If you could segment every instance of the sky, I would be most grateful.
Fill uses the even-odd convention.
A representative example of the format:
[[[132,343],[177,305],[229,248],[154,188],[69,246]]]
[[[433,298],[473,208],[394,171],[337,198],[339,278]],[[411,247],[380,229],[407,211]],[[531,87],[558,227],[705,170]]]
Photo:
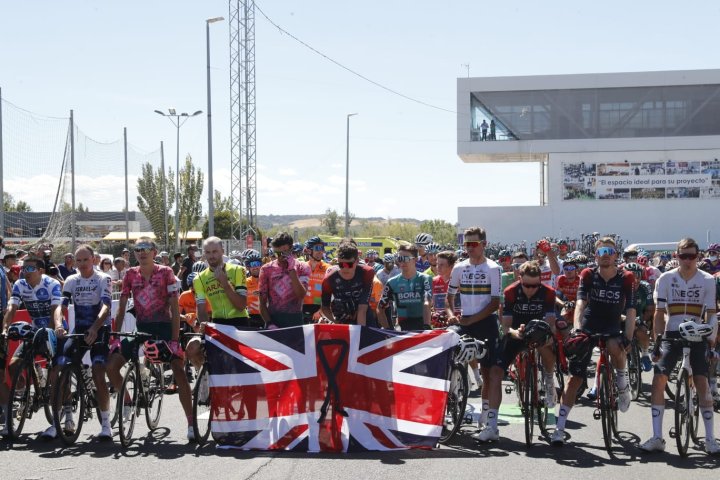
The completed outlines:
[[[441,219],[456,223],[458,206],[538,205],[540,172],[536,164],[464,164],[456,154],[456,115],[440,109],[456,110],[456,78],[470,76],[504,76],[718,68],[716,31],[720,2],[692,1],[692,8],[678,8],[677,1],[594,2],[517,0],[513,2],[370,0],[366,2],[258,0],[257,5],[273,22],[337,62],[393,90],[439,108],[431,108],[390,93],[342,69],[281,32],[256,12],[257,204],[258,214],[320,214],[328,208],[345,211],[346,114],[355,113],[350,125],[350,211],[359,217]],[[124,208],[123,128],[127,128],[130,155],[128,180],[131,211],[135,208],[136,182],[142,161],[159,166],[159,144],[163,141],[166,165],[175,166],[176,128],[152,111],[175,108],[180,112],[207,111],[205,19],[223,15],[227,20],[211,25],[211,73],[214,188],[230,195],[230,86],[228,2],[223,0],[85,1],[78,0],[17,2],[0,0],[0,82],[3,104],[4,189],[40,211],[52,206],[68,123],[47,117],[68,117],[71,108],[84,145],[77,167],[77,199],[94,211]],[[180,157],[190,154],[196,167],[207,173],[207,120],[205,114],[190,119],[180,130]]]

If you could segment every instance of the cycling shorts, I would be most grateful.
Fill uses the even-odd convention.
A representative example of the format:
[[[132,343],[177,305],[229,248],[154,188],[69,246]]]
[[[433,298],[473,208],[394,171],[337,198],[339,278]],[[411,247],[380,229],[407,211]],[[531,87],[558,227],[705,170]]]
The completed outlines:
[[[467,326],[461,326],[457,333],[462,336],[466,334],[476,339],[484,341],[486,346],[487,352],[485,356],[479,362],[482,367],[501,366],[501,360],[500,356],[501,352],[499,336],[499,327],[498,316],[494,314],[482,320]]]
[[[587,345],[585,351],[579,354],[569,361],[569,373],[573,376],[587,377],[587,368],[592,358],[593,350],[598,344],[598,340],[595,338],[591,338]],[[622,332],[617,331],[611,332],[612,338],[622,337],[623,336]]]
[[[680,338],[679,332],[666,332],[660,346],[661,355],[659,360],[654,367],[654,373],[669,376],[679,360],[682,360],[683,352],[683,342],[676,340]],[[708,347],[707,342],[690,342],[690,365],[692,369],[693,375],[701,375],[707,377],[709,373],[709,363],[707,359]]]
[[[110,326],[102,326],[97,333],[97,338],[90,349],[90,353],[91,365],[99,364],[105,366],[109,353],[109,346]],[[55,358],[53,364],[62,366],[70,360],[70,355],[74,342],[78,341],[85,343],[83,339],[63,337],[65,338],[59,338]],[[90,327],[76,327],[73,334],[84,334]]]

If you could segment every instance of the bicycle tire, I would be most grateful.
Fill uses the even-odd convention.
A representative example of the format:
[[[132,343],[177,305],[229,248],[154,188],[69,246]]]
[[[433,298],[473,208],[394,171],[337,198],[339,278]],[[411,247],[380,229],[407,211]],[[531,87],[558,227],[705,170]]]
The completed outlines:
[[[118,427],[121,446],[127,448],[132,442],[132,434],[134,430],[135,422],[138,412],[138,387],[139,389],[135,366],[131,365],[124,377],[121,389],[118,394],[117,409],[119,417],[118,422]]]
[[[58,378],[57,385],[53,389],[53,400],[52,404],[53,420],[57,434],[63,444],[68,446],[74,444],[79,436],[85,420],[87,401],[84,382],[81,371],[74,365],[67,365],[62,369]],[[74,414],[76,426],[74,432],[69,432],[64,429],[65,407],[71,406]]]
[[[467,368],[463,364],[453,363],[450,369],[449,380],[450,378],[450,385],[447,398],[442,432],[438,441],[443,444],[447,443],[458,431],[464,418],[465,408],[467,400],[468,386]]]
[[[687,371],[683,370],[676,384],[675,397],[674,417],[675,423],[675,438],[678,451],[681,457],[686,457],[689,444],[691,425],[691,413],[689,410],[690,402],[692,401]]]
[[[613,435],[611,394],[609,380],[607,372],[607,365],[601,366],[600,379],[598,387],[598,396],[601,415],[601,420],[603,435],[604,445],[609,454],[612,454],[612,439]]]
[[[690,389],[692,400],[692,404],[693,408],[690,417],[691,423],[691,427],[690,432],[691,438],[695,444],[698,444],[700,440],[698,433],[700,418],[700,414],[699,399],[694,384],[691,384]]]
[[[207,365],[203,365],[197,377],[195,385],[193,389],[193,402],[192,406],[193,414],[193,428],[195,441],[201,446],[207,443],[211,430],[212,413],[211,396],[211,392],[209,388],[209,371]]]
[[[628,357],[628,379],[632,400],[637,400],[639,397],[642,390],[642,369],[640,357],[640,350],[637,342],[633,339],[631,351],[630,350]]]
[[[533,444],[534,416],[534,403],[536,399],[535,393],[537,388],[537,371],[532,364],[528,357],[525,357],[524,364],[523,387],[523,401],[522,410],[524,418],[525,443],[530,448]]]
[[[151,431],[157,428],[162,411],[162,408],[165,391],[164,375],[161,366],[163,364],[157,364],[146,362],[145,366],[148,371],[147,384],[143,383],[143,390],[145,398],[145,412],[146,424]]]
[[[548,392],[545,392],[543,396],[538,393],[535,403],[536,407],[538,425],[543,436],[548,437],[549,433],[547,429],[548,409],[546,399]],[[543,383],[545,377],[544,372],[544,368],[542,368],[541,358],[538,355],[537,362],[539,375],[537,376],[543,379]],[[543,385],[543,392],[545,387]],[[560,399],[560,396],[556,397]]]
[[[25,424],[26,419],[32,415],[31,406],[31,398],[37,397],[37,386],[34,375],[34,369],[31,363],[20,366],[13,376],[7,404],[5,409],[6,417],[7,432],[6,437],[11,440],[19,440],[21,434]],[[25,376],[25,387],[24,391],[18,389],[18,383],[24,372]]]
[[[679,370],[677,364],[672,370],[668,376],[668,381],[665,387],[665,392],[670,400],[673,401],[675,400],[675,392],[672,386],[676,384],[679,374]]]

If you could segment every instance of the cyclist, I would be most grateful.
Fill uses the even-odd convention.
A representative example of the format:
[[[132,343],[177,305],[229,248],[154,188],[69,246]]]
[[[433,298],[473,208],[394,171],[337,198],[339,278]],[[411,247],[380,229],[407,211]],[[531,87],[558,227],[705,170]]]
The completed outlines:
[[[648,351],[649,347],[650,336],[653,326],[653,319],[655,311],[655,303],[653,297],[653,291],[649,283],[641,279],[643,274],[643,267],[635,262],[624,265],[624,268],[634,274],[635,286],[637,292],[635,310],[636,308],[636,325],[635,334],[642,353],[641,360],[643,370],[647,372],[652,369],[652,362]]]
[[[304,262],[297,261],[291,254],[293,239],[287,232],[281,232],[271,241],[272,253],[277,258],[261,266],[259,277],[260,311],[266,326],[277,328],[303,325],[303,317],[302,310],[303,300],[307,292],[310,273],[310,267]]]
[[[481,361],[481,372],[483,379],[483,396],[488,402],[488,411],[482,414],[481,423],[485,425],[475,438],[483,442],[496,441],[500,438],[497,426],[498,411],[502,396],[501,385],[504,371],[499,364],[499,330],[498,311],[500,295],[501,268],[497,263],[485,257],[486,231],[479,227],[471,227],[464,232],[464,246],[469,258],[455,264],[451,274],[446,305],[449,324],[460,323],[462,334],[468,334],[474,338],[485,341],[488,351]],[[462,316],[457,318],[454,311],[455,297],[459,294],[462,307]]]
[[[20,304],[24,304],[32,321],[33,327],[51,329],[59,338],[65,335],[61,305],[63,301],[60,282],[44,274],[46,264],[42,259],[34,257],[24,259],[22,272],[24,277],[14,282],[12,292],[4,318],[4,334],[13,321]],[[23,348],[22,344],[15,352],[8,368],[11,377],[16,373]],[[53,424],[41,434],[41,438],[50,439],[57,437]],[[57,374],[58,368],[52,368],[48,384],[51,385]],[[67,427],[73,426],[69,421]],[[72,417],[67,419],[72,421]],[[51,333],[47,334],[52,337]]]
[[[502,363],[504,370],[508,369],[518,354],[526,348],[523,336],[524,327],[533,319],[544,319],[554,332],[555,326],[555,292],[552,288],[542,284],[540,280],[541,271],[537,261],[523,263],[519,270],[520,279],[506,288],[504,292],[504,303],[502,325],[504,336],[504,346],[502,354]],[[546,404],[548,408],[555,408],[555,393],[554,378],[555,356],[551,342],[537,347],[541,356],[544,369],[544,382],[546,394]]]
[[[720,272],[720,260],[718,259],[718,255],[720,251],[720,244],[716,243],[711,243],[708,247],[706,251],[706,257],[702,259],[702,264],[700,268],[705,271],[711,274],[715,274]]]
[[[412,245],[401,245],[398,250],[397,260],[400,265],[401,274],[391,278],[386,282],[383,292],[378,313],[381,325],[388,325],[384,310],[393,302],[397,312],[398,325],[402,331],[431,329],[431,311],[430,306],[432,295],[432,290],[430,277],[423,273],[419,273],[416,268],[416,259],[418,255],[418,248]]]
[[[663,393],[670,373],[682,355],[683,344],[669,340],[680,338],[679,325],[688,320],[703,323],[703,316],[705,322],[714,325],[715,333],[707,341],[714,345],[717,328],[715,287],[714,280],[711,275],[698,269],[697,264],[699,248],[694,239],[684,238],[677,244],[677,256],[680,266],[661,275],[656,285],[654,293],[656,308],[654,319],[654,331],[660,352],[652,357],[656,361],[652,386],[651,407],[653,436],[639,447],[646,452],[662,451],[666,448],[662,430],[665,402]],[[698,396],[700,411],[705,429],[705,451],[710,454],[720,453],[720,446],[714,437],[713,422],[713,406],[708,384],[708,345],[705,341],[690,344],[690,362],[693,374],[693,380]]]
[[[364,260],[366,265],[370,266],[376,272],[382,268],[382,264],[378,262],[379,255],[377,251],[373,249],[368,249],[365,253]]]
[[[373,286],[374,271],[371,267],[359,263],[359,252],[353,239],[345,238],[339,243],[337,251],[338,259],[338,267],[333,267],[326,276],[322,284],[322,314],[331,321],[336,323],[375,326],[376,317],[374,313],[369,313],[369,301]]]
[[[400,274],[400,270],[396,263],[394,254],[389,253],[384,255],[383,260],[383,269],[377,272],[377,276],[380,281],[385,285],[388,279]]]
[[[432,279],[437,273],[437,255],[441,250],[440,246],[436,243],[432,242],[425,247],[427,257],[430,267],[426,269],[423,273],[427,275]]]
[[[178,299],[178,303],[181,320],[181,324],[186,324],[191,327],[195,332],[199,328],[200,324],[196,314],[197,306],[195,295],[195,290],[193,284],[194,279],[197,277],[198,273],[192,272],[188,275],[187,282],[190,287],[190,289],[181,293]],[[208,315],[212,314],[210,303],[206,303],[206,308]]]
[[[586,269],[581,272],[574,317],[576,336],[582,338],[590,334],[608,334],[613,336],[606,341],[612,364],[617,372],[617,382],[619,393],[618,409],[622,412],[627,412],[631,398],[626,361],[626,348],[630,346],[635,324],[635,291],[632,273],[617,268],[616,261],[618,255],[614,240],[609,237],[602,237],[595,243],[595,257],[598,267],[591,269]],[[591,359],[594,343],[589,339],[583,345],[583,352],[572,359],[569,366],[571,377],[567,383],[558,414],[556,428],[551,437],[551,443],[556,446],[562,446],[565,442],[564,430],[569,413],[575,403],[577,392],[587,374],[587,367]],[[624,305],[632,305],[624,311],[626,315],[624,329],[621,322]],[[568,341],[575,340],[569,337]]]
[[[423,272],[429,268],[430,268],[430,263],[427,258],[426,246],[433,242],[433,236],[427,233],[419,233],[415,239],[415,245],[418,251],[417,259],[416,264],[416,270],[419,272]]]
[[[562,317],[557,320],[563,324],[557,326],[559,331],[564,333],[564,338],[568,328],[572,325],[575,306],[580,279],[578,268],[578,263],[575,257],[568,257],[563,263],[563,273],[556,278],[557,290],[556,306]]]
[[[265,326],[260,310],[259,281],[259,274],[262,263],[262,258],[261,253],[255,250],[251,250],[244,257],[245,266],[249,274],[246,279],[247,297],[247,306],[249,317],[249,323],[251,327],[260,329]]]
[[[72,274],[66,279],[63,288],[63,309],[66,310],[71,301],[74,307],[74,334],[84,333],[86,345],[92,345],[90,353],[93,380],[95,385],[97,398],[100,409],[101,430],[98,436],[98,440],[112,440],[112,434],[109,415],[110,403],[110,396],[105,377],[109,349],[108,344],[110,329],[111,287],[112,281],[110,275],[94,270],[93,265],[94,251],[89,245],[81,245],[75,252],[75,261],[78,273]],[[58,345],[58,363],[62,364],[66,359],[73,339],[61,339]],[[68,415],[73,412],[66,411],[66,426]]]
[[[308,239],[305,243],[305,249],[311,253],[307,263],[310,269],[310,273],[307,291],[304,299],[303,310],[304,324],[314,323],[313,322],[321,307],[322,287],[322,283],[325,276],[330,265],[324,261],[325,249],[326,244],[317,235]]]
[[[191,393],[184,367],[184,353],[179,343],[180,323],[178,300],[179,288],[171,267],[154,264],[154,258],[157,253],[157,247],[154,241],[148,237],[140,237],[134,247],[134,254],[139,266],[129,268],[123,280],[122,289],[115,321],[115,327],[119,332],[122,328],[127,304],[131,294],[135,311],[137,331],[154,335],[158,340],[165,341],[173,355],[170,363],[179,392],[179,397],[188,425],[187,435],[189,440],[193,440]],[[107,367],[107,374],[116,390],[120,391],[122,387],[122,378],[121,369],[131,355],[131,342],[125,338],[120,344],[120,349],[111,354]]]

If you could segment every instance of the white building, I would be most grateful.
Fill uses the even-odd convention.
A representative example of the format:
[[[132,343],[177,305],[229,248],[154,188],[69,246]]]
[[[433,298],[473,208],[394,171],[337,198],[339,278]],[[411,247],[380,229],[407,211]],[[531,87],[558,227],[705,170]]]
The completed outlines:
[[[540,168],[541,196],[537,206],[517,207],[460,206],[458,212],[460,230],[476,224],[487,228],[490,242],[514,243],[524,240],[532,242],[544,236],[577,238],[583,233],[617,233],[628,243],[672,241],[687,236],[695,238],[703,248],[708,241],[720,241],[720,225],[716,224],[720,199],[720,70],[683,71],[478,78],[458,78],[457,152],[464,162],[537,162]],[[490,139],[492,120],[495,124],[495,139]],[[483,119],[487,126],[483,142]]]

